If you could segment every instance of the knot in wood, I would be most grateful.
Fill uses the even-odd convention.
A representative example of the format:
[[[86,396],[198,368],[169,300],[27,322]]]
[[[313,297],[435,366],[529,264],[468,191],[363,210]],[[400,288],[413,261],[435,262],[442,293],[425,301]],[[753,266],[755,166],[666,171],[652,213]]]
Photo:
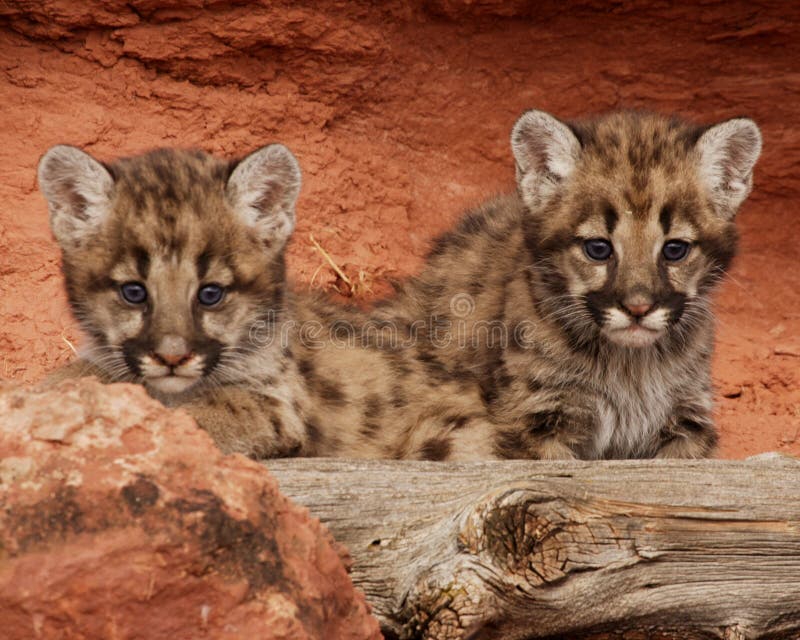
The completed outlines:
[[[541,587],[564,579],[571,573],[597,569],[621,562],[625,564],[639,559],[632,543],[624,530],[601,516],[597,509],[585,504],[576,497],[556,497],[539,494],[526,490],[512,489],[499,495],[489,497],[475,508],[466,519],[460,533],[461,549],[479,557],[482,563],[493,566],[501,578],[520,587]]]
[[[565,577],[563,552],[559,548],[558,539],[569,524],[561,515],[561,510],[551,502],[542,502],[527,496],[516,502],[496,505],[485,513],[483,550],[491,557],[494,564],[503,571],[524,576],[529,583],[537,586]]]
[[[404,620],[403,631],[400,636],[401,640],[460,640],[473,637],[473,633],[483,626],[487,613],[496,610],[497,604],[487,594],[481,584],[463,575],[455,577],[455,581],[448,584],[438,584],[434,581],[417,585],[418,589],[407,602],[407,607],[401,616]]]

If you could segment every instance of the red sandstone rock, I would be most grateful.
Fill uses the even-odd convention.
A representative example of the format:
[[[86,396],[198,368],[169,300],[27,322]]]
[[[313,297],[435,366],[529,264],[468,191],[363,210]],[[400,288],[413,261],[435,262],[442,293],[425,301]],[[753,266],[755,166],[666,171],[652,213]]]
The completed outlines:
[[[103,386],[92,380],[65,383],[55,390],[43,392],[8,386],[0,390],[0,635],[5,640],[73,638],[98,639],[194,640],[204,638],[299,640],[380,639],[377,622],[369,616],[362,594],[355,591],[326,531],[302,509],[295,506],[279,493],[276,483],[263,467],[240,456],[223,456],[185,413],[168,411],[147,396],[141,387],[126,385]]]
[[[756,169],[754,194],[741,212],[742,254],[719,302],[720,340],[713,373],[719,389],[742,389],[735,397],[718,396],[722,456],[741,457],[774,449],[800,455],[800,444],[784,445],[780,440],[787,427],[800,425],[797,359],[775,353],[770,329],[782,322],[786,336],[800,335],[800,287],[796,286],[800,249],[797,202],[800,197],[800,3],[783,0],[706,0],[699,2],[576,0],[299,0],[83,0],[0,0],[0,325],[0,377],[31,381],[74,356],[67,342],[79,339],[62,291],[57,249],[48,229],[45,202],[35,189],[35,163],[49,145],[64,142],[85,146],[102,159],[162,145],[199,146],[216,153],[241,154],[269,141],[283,141],[298,155],[304,174],[296,234],[289,251],[290,276],[302,286],[336,287],[336,276],[308,240],[310,232],[354,280],[363,272],[374,297],[388,290],[387,279],[415,272],[433,236],[451,225],[463,208],[513,186],[513,168],[507,135],[520,112],[535,105],[566,118],[619,107],[650,108],[708,121],[746,114],[756,119],[764,132],[764,154]]]

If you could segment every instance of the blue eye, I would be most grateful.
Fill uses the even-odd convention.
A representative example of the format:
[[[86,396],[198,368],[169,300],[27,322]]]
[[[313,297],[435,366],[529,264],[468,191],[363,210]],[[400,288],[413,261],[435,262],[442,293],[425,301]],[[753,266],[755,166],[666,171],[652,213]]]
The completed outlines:
[[[612,244],[606,240],[598,238],[594,239],[590,239],[585,241],[583,246],[585,254],[591,259],[597,261],[604,261],[611,257],[613,250]]]
[[[198,291],[197,298],[201,305],[208,306],[213,306],[219,303],[223,299],[225,291],[221,286],[214,284],[209,284],[201,287]]]
[[[144,303],[147,299],[147,289],[142,283],[136,282],[128,282],[121,285],[119,289],[120,294],[125,301],[130,304],[137,305]]]
[[[668,261],[675,262],[684,259],[687,255],[691,245],[687,242],[679,240],[670,240],[664,244],[662,251],[663,257]]]

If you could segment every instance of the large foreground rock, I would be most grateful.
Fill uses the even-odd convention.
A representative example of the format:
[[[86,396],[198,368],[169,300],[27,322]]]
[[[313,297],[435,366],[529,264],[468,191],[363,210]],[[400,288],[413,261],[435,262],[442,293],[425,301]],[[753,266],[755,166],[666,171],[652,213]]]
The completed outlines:
[[[295,506],[279,493],[276,482],[261,466],[240,456],[222,456],[186,414],[168,411],[134,385],[104,386],[92,380],[65,383],[55,390],[37,391],[14,387],[0,388],[0,636],[5,640],[49,638],[177,640],[203,638],[223,638],[256,640],[317,638],[326,640],[381,638],[376,621],[370,617],[363,596],[354,590],[328,533],[302,509]]]

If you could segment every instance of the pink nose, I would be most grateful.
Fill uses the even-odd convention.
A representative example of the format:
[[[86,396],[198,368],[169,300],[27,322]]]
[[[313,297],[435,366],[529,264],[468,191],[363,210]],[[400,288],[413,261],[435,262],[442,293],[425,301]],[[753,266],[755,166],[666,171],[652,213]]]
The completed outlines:
[[[184,338],[176,335],[165,335],[159,342],[152,355],[158,361],[163,365],[172,366],[178,366],[187,362],[193,355],[187,342]]]
[[[624,304],[625,307],[631,315],[638,318],[643,316],[647,314],[651,309],[653,305],[649,303],[644,303],[640,304]]]
[[[154,352],[153,357],[162,364],[170,366],[179,366],[186,363],[193,355],[191,352],[185,353],[168,353]]]

